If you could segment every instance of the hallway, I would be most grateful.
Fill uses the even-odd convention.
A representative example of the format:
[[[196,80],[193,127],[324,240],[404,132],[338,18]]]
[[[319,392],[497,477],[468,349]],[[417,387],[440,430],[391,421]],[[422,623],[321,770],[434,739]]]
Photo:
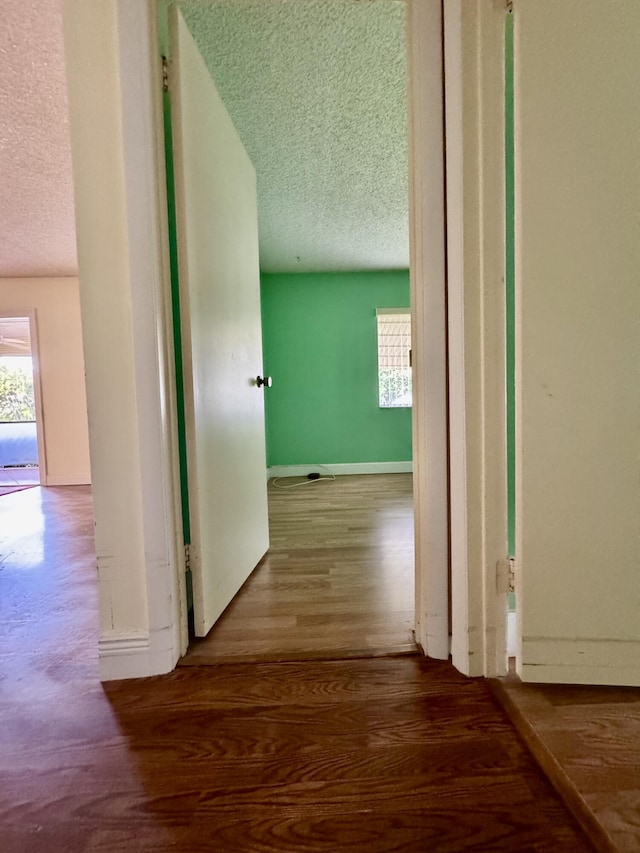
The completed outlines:
[[[279,664],[233,664],[179,669],[168,676],[102,685],[97,680],[97,622],[90,490],[84,487],[27,490],[1,499],[0,508],[1,693],[0,704],[0,845],[5,853],[105,851],[336,851],[587,850],[574,824],[492,698],[485,681],[465,679],[446,664],[416,657]]]

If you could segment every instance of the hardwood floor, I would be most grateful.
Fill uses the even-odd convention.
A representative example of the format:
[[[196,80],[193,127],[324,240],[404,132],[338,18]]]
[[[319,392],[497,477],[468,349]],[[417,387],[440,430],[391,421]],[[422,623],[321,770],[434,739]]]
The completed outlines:
[[[119,783],[116,803],[105,805],[96,791],[87,806],[90,812],[136,816],[140,849],[169,849],[230,851],[416,851],[581,851],[590,849],[491,697],[485,682],[463,678],[449,664],[410,658],[276,664],[224,664],[214,667],[183,669],[168,677],[131,684],[106,685],[106,692],[121,731],[136,759],[135,784],[127,791],[128,773]],[[117,826],[102,831],[99,842],[116,847],[124,837]]]
[[[629,688],[528,684],[522,684],[516,676],[494,682],[497,694],[524,739],[538,761],[601,851],[640,851],[640,688]]]
[[[193,641],[182,665],[198,665],[226,661],[267,661],[339,658],[416,652],[412,630],[414,622],[414,560],[412,474],[345,476],[281,491],[269,484],[270,551],[205,639]],[[300,480],[282,480],[285,486]]]
[[[184,668],[162,677],[101,685],[97,677],[97,610],[90,493],[85,487],[28,490],[1,499],[0,510],[0,849],[4,853],[58,853],[152,851],[159,853],[241,853],[427,851],[581,851],[589,849],[569,814],[534,763],[483,680],[466,680],[448,664],[415,657],[275,664],[230,664]]]

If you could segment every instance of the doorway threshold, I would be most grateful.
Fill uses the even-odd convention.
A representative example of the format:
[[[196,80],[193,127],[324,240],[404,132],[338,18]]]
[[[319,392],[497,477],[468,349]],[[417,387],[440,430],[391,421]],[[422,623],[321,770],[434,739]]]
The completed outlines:
[[[408,643],[391,646],[370,647],[358,649],[321,649],[310,651],[257,652],[233,655],[216,652],[211,650],[203,643],[200,650],[197,640],[192,642],[189,653],[179,661],[179,666],[200,666],[215,665],[223,663],[275,663],[317,661],[331,661],[376,658],[386,658],[419,655],[420,651],[417,643]]]

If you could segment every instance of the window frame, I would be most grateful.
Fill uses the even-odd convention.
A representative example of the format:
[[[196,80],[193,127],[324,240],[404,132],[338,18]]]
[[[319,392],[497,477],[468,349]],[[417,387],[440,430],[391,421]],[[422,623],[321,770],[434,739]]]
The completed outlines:
[[[378,408],[383,409],[398,409],[413,408],[411,349],[412,345],[411,336],[411,307],[385,307],[376,309],[377,374],[378,394]],[[402,345],[408,340],[406,364],[399,365],[393,364],[383,364],[383,356],[382,349],[390,345],[383,342],[384,317],[406,318],[406,331],[401,335]],[[399,374],[395,381],[397,387],[393,398],[389,389],[383,390],[383,371],[395,371]],[[404,402],[393,402],[394,399],[404,399]]]

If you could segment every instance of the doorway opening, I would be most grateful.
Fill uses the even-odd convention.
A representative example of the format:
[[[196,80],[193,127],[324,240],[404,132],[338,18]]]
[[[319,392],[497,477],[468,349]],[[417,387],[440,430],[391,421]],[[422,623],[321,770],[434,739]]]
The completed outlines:
[[[32,350],[30,320],[29,316],[0,317],[0,496],[40,484],[40,449],[39,445],[37,385],[34,373],[34,363]]]
[[[267,447],[272,537],[271,550],[257,571],[261,578],[273,574],[273,584],[318,605],[319,588],[329,588],[338,547],[346,558],[345,570],[354,580],[355,549],[381,550],[370,562],[385,574],[389,553],[404,554],[403,576],[389,581],[394,592],[402,591],[401,628],[394,641],[383,641],[382,621],[393,621],[393,595],[385,592],[384,584],[370,595],[378,607],[378,626],[362,632],[352,652],[363,652],[363,634],[372,635],[371,651],[417,651],[413,633],[415,603],[414,586],[412,479],[412,411],[409,406],[379,406],[376,320],[378,310],[407,310],[410,304],[407,162],[406,26],[404,4],[380,4],[364,7],[335,2],[322,8],[343,16],[377,15],[373,35],[387,11],[393,19],[393,46],[386,31],[380,48],[392,51],[394,85],[401,81],[401,139],[397,156],[387,144],[386,155],[376,154],[377,181],[385,181],[385,170],[400,173],[404,228],[400,252],[385,206],[366,184],[356,190],[359,169],[366,157],[364,140],[385,134],[383,124],[398,106],[379,100],[369,111],[369,127],[359,127],[361,142],[352,155],[353,184],[340,192],[344,202],[327,230],[321,228],[326,211],[315,203],[291,211],[283,209],[285,193],[277,201],[289,232],[277,234],[278,217],[267,215],[261,246],[264,373],[273,375],[273,388],[265,391],[267,412]],[[246,114],[247,104],[268,100],[278,78],[277,62],[262,63],[263,88],[252,78],[252,69],[260,65],[259,33],[266,32],[271,49],[293,30],[282,18],[283,7],[263,9],[270,26],[249,26],[253,67],[242,67],[242,33],[228,31],[229,20],[242,21],[242,4],[179,5],[195,35],[216,33],[218,44],[209,54],[222,65],[212,68],[206,45],[199,44],[230,114],[254,162],[252,125],[260,124],[259,146],[276,133],[278,122]],[[373,73],[354,66],[351,55],[321,63],[302,46],[295,57],[290,41],[284,53],[300,81],[309,80],[298,102],[305,109],[314,104],[313,87],[322,93],[333,86],[331,110],[343,116],[346,110],[356,113],[357,85]],[[255,650],[273,616],[274,633],[292,633],[292,620],[300,619],[284,595],[286,613],[275,613],[262,588],[257,596],[261,607],[232,630],[247,637],[247,626],[261,627],[250,639]],[[356,229],[350,245],[345,245],[345,219],[339,219],[351,199],[365,194],[375,209],[371,222],[382,221],[382,233],[360,240]],[[308,170],[293,187],[309,200],[305,182],[316,160],[332,162],[330,139],[344,131],[338,123],[329,134],[318,129],[318,140],[308,139],[297,171]],[[316,584],[308,584],[311,565],[295,592],[291,573],[282,577],[267,564],[275,558],[277,540],[282,553],[303,552],[316,563]],[[322,576],[323,554],[308,555],[318,545],[317,529],[324,530],[324,549],[333,549],[333,567]],[[257,163],[259,207],[273,203],[273,184],[260,196],[261,176],[276,167]],[[304,629],[325,622],[331,631],[339,621],[339,610],[332,625],[330,613],[308,613]],[[280,89],[279,96],[287,101],[291,124],[286,133],[295,134],[299,120],[294,107],[295,96]],[[340,87],[355,75],[360,81],[351,91],[352,105],[339,101]],[[372,577],[365,566],[354,587],[354,602]],[[365,205],[347,212],[353,225],[372,213]],[[295,224],[306,217],[307,234],[291,240]],[[239,605],[235,598],[222,617],[227,622]],[[361,600],[354,605],[363,624],[367,609]],[[338,528],[328,533],[325,522],[333,514]],[[346,620],[356,625],[355,613],[345,605]],[[279,539],[278,525],[296,535]],[[337,248],[322,238],[332,230]],[[353,405],[356,399],[367,400],[357,414]],[[369,38],[366,51],[380,59]],[[225,49],[234,59],[225,70]],[[352,508],[355,518],[350,525],[345,519]],[[397,190],[387,206],[393,212]],[[376,430],[382,447],[373,447]],[[295,14],[297,4],[287,4],[286,9]],[[237,78],[249,81],[244,92]],[[257,585],[257,573],[245,585]],[[219,16],[214,27],[206,16]],[[362,541],[367,528],[370,541]]]

